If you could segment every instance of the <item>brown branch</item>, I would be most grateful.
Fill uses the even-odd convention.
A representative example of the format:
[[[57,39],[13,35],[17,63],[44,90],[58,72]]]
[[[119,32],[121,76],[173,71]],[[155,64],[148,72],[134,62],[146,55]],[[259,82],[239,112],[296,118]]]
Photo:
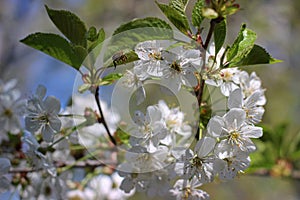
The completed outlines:
[[[108,126],[105,119],[104,120],[104,116],[101,106],[99,99],[99,85],[96,89],[95,94],[95,98],[99,112],[100,112],[101,117],[98,121],[98,122],[103,124],[105,129],[106,129],[106,130],[111,142],[116,146],[117,145],[116,141],[112,135],[111,134]]]
[[[85,160],[87,161],[67,162],[58,162],[55,164],[55,168],[60,168],[68,166],[72,166],[72,168],[92,168],[104,166],[111,165],[117,165],[117,163],[116,162],[108,161],[90,160]],[[44,170],[44,168],[32,168],[26,167],[28,168],[11,168],[8,173],[13,173],[11,174],[18,173],[30,173]]]

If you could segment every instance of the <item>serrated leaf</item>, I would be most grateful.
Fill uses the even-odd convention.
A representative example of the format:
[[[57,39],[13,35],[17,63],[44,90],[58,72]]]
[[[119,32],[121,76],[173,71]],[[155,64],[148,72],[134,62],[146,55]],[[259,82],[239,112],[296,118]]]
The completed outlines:
[[[227,60],[230,64],[229,63],[229,67],[232,67],[238,65],[238,63],[248,55],[252,49],[254,45],[254,43],[257,37],[255,32],[249,29],[247,29],[245,24],[243,24],[238,35],[238,36],[231,47],[229,49],[227,52]]]
[[[21,42],[44,53],[49,55],[73,67],[78,70],[81,65],[83,61],[83,52],[81,52],[82,48],[73,48],[66,39],[58,35],[49,33],[35,33],[28,36],[20,41]]]
[[[223,19],[222,21],[215,26],[214,34],[215,50],[215,56],[216,56],[222,47],[224,43],[226,36],[226,19]]]
[[[187,2],[187,0],[171,0],[169,4],[169,6],[173,7],[174,8],[180,12],[180,13],[185,15],[186,6]]]
[[[178,30],[187,35],[188,31],[191,32],[188,21],[187,17],[185,14],[185,13],[179,11],[173,7],[165,4],[161,4],[156,1],[156,3],[161,10],[165,15],[174,25]]]
[[[103,28],[101,29],[100,29],[93,41],[88,44],[88,52],[90,52],[103,42],[105,39],[105,32]],[[100,53],[101,48],[100,46],[98,51],[97,52],[97,56],[99,52]]]
[[[240,66],[252,65],[261,64],[272,64],[277,63],[282,61],[272,58],[268,52],[265,49],[258,45],[254,45],[252,49],[248,55],[244,58],[242,59],[240,63],[237,63],[239,67]]]
[[[204,6],[204,0],[199,0],[195,3],[192,13],[192,24],[196,27],[200,28],[202,22],[204,18],[202,14],[202,10]]]
[[[112,57],[116,52],[121,51],[125,49],[133,49],[138,43],[149,40],[169,40],[173,38],[173,32],[171,26],[165,21],[158,18],[150,17],[140,19],[136,19],[121,25],[115,30],[111,39],[109,42],[108,46],[105,50],[105,55],[104,59],[107,61],[104,63],[110,63]]]
[[[87,57],[88,53],[86,49],[81,46],[77,45],[72,47],[77,58],[75,59],[78,60],[78,63],[82,64],[86,57]]]
[[[171,28],[169,24],[163,20],[153,17],[146,17],[148,18],[139,19],[135,19],[120,26],[114,31],[113,35],[116,35],[120,33],[134,29],[140,28],[155,27],[153,28],[167,29],[171,30]]]
[[[73,13],[69,11],[63,10],[58,10],[50,9],[49,7],[45,6],[48,14],[50,18],[55,25],[73,44],[78,45],[85,47],[86,47],[87,43],[86,34],[87,30],[84,23],[80,20],[80,18]]]

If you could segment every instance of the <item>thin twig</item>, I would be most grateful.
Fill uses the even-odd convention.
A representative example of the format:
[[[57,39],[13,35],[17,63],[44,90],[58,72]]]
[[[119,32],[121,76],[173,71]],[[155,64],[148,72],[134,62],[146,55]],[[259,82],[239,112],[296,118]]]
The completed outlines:
[[[55,164],[55,168],[60,168],[68,166],[73,166],[70,168],[91,168],[105,166],[110,165],[114,165],[118,164],[116,162],[108,161],[90,160],[85,160],[87,161],[73,162],[60,162]],[[44,168],[30,168],[26,167],[28,168],[11,168],[8,173],[14,174],[15,173],[29,173],[36,172],[44,170]]]
[[[100,112],[101,118],[98,119],[98,122],[103,124],[111,141],[114,145],[117,145],[116,141],[112,135],[111,134],[108,126],[104,117],[104,116],[101,106],[99,99],[99,85],[96,89],[95,94],[95,98],[99,112]]]

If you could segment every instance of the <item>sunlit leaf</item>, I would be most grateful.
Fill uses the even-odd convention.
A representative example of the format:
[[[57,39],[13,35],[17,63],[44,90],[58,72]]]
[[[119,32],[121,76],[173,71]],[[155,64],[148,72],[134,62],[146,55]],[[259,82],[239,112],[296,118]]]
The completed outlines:
[[[28,36],[20,41],[21,42],[44,53],[49,55],[75,68],[75,69],[79,69],[84,59],[85,55],[84,50],[80,47],[75,47],[71,46],[67,40],[60,36],[55,34],[47,33],[35,33]]]
[[[245,58],[252,49],[254,45],[255,39],[256,41],[257,36],[255,32],[247,28],[245,24],[243,24],[238,35],[238,36],[231,47],[229,49],[227,52],[227,59],[230,63],[229,67],[237,66],[241,60]]]
[[[169,20],[173,23],[175,27],[183,33],[186,34],[189,32],[187,31],[191,32],[188,21],[187,17],[184,12],[179,11],[175,8],[169,5],[163,4],[161,4],[156,1],[156,3],[161,10]]]
[[[263,64],[272,64],[280,62],[282,62],[281,60],[275,59],[272,57],[270,55],[265,49],[258,45],[254,45],[252,49],[248,55],[246,57],[242,59],[240,63],[237,63],[237,65],[242,66],[250,65]]]
[[[204,5],[204,0],[198,0],[195,4],[195,5],[192,12],[192,24],[196,27],[200,28],[202,22],[204,18],[202,14],[202,10]]]
[[[85,24],[81,21],[79,17],[69,11],[63,10],[58,10],[50,9],[49,7],[45,6],[48,14],[50,18],[55,25],[73,44],[80,45],[84,47],[86,47],[87,43],[86,35],[87,31]]]

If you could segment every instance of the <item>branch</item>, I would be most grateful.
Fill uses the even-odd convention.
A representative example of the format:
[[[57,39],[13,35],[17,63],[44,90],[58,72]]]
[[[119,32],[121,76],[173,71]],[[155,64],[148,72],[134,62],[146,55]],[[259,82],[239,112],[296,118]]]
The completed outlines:
[[[104,166],[111,165],[117,165],[117,163],[116,162],[108,161],[89,160],[88,160],[84,161],[70,162],[58,162],[55,164],[55,168],[60,168],[68,166],[72,166],[72,168],[92,168]],[[36,172],[44,170],[44,168],[11,168],[8,173],[14,174],[15,173],[29,173]]]
[[[111,142],[116,146],[117,145],[116,141],[112,135],[111,134],[108,126],[104,117],[104,116],[101,106],[99,99],[99,86],[97,86],[95,93],[95,98],[99,112],[100,112],[101,118],[98,119],[98,122],[103,124],[106,130]]]

